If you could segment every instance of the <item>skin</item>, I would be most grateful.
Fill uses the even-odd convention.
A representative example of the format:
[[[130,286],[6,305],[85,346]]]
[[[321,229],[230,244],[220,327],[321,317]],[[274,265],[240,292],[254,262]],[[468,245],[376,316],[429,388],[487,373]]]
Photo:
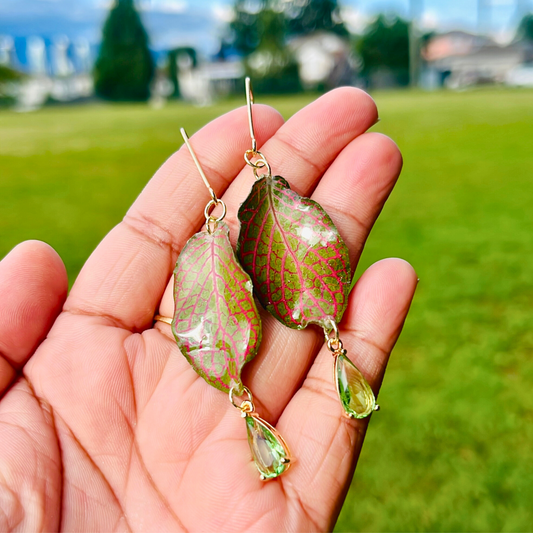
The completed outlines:
[[[278,429],[290,445],[295,462],[288,472],[274,481],[261,482],[250,455],[244,422],[225,394],[209,386],[193,371],[177,348],[168,325],[152,321],[156,313],[173,316],[171,272],[182,246],[203,224],[203,208],[210,198],[185,147],[165,161],[125,216],[91,255],[67,298],[67,279],[63,265],[56,253],[43,243],[29,242],[16,247],[0,264],[0,295],[3,306],[0,323],[0,531],[329,531],[334,525],[350,483],[369,420],[349,420],[343,414],[332,380],[332,357],[324,346],[322,332],[312,325],[302,332],[288,329],[262,311],[263,341],[258,357],[246,367],[242,380],[253,392],[258,413]],[[355,267],[370,230],[400,174],[402,162],[398,148],[388,137],[365,131],[377,121],[376,105],[367,94],[352,88],[342,88],[319,98],[285,123],[277,112],[266,106],[254,105],[254,119],[259,146],[276,173],[285,177],[299,194],[310,195],[327,210],[347,244]],[[369,267],[356,284],[339,330],[348,354],[378,393],[390,352],[399,336],[418,280],[411,266],[399,259],[387,259]],[[250,146],[245,108],[239,108],[207,125],[190,139],[215,192],[227,203],[227,218],[233,246],[238,234],[237,209],[251,187],[253,176],[242,155]]]

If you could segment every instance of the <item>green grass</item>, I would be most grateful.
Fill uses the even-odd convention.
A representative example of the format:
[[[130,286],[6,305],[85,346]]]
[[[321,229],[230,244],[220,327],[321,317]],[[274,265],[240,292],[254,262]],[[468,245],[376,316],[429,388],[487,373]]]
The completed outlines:
[[[337,525],[337,531],[530,531],[533,527],[533,245],[533,91],[487,90],[462,93],[376,93],[381,119],[379,129],[396,139],[406,158],[402,179],[373,231],[357,272],[384,256],[400,256],[412,262],[421,280],[409,320],[393,356],[380,398],[382,411],[373,418],[354,482]],[[97,107],[49,109],[28,116],[0,112],[0,256],[23,239],[40,238],[52,244],[64,258],[72,281],[94,246],[119,219],[159,165],[181,144],[178,127],[184,125],[190,132],[238,104],[229,102],[203,110],[175,104],[158,111],[140,106]],[[265,99],[288,117],[306,103],[311,97]]]

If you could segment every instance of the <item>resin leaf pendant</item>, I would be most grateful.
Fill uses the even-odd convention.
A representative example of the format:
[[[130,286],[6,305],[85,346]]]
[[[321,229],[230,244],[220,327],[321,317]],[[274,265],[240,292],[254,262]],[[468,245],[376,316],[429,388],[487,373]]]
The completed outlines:
[[[332,321],[339,323],[346,308],[350,288],[351,274],[348,249],[331,219],[319,204],[308,198],[301,197],[291,189],[286,180],[279,176],[265,176],[255,182],[249,195],[240,208],[238,214],[241,225],[237,249],[237,254],[241,263],[252,279],[256,293],[262,305],[277,319],[291,328],[304,329],[310,322],[324,326]]]
[[[242,390],[241,373],[243,366],[255,356],[261,341],[261,322],[254,300],[251,280],[236,259],[228,237],[229,230],[225,223],[219,222],[212,233],[206,232],[197,233],[187,242],[176,263],[174,292],[175,312],[172,323],[172,331],[181,351],[193,367],[208,383],[225,392],[229,392],[233,387],[237,390]]]
[[[252,414],[247,414],[245,418],[247,427],[248,440],[253,459],[260,474],[262,480],[272,479],[281,475],[290,467],[290,453],[284,440],[278,432],[269,424],[254,413]]]
[[[376,404],[376,400],[373,391],[364,377],[353,363],[346,355],[345,349],[340,352],[335,355],[334,366],[335,382],[341,403],[347,415],[351,418],[364,418],[370,415],[374,410],[380,409]]]

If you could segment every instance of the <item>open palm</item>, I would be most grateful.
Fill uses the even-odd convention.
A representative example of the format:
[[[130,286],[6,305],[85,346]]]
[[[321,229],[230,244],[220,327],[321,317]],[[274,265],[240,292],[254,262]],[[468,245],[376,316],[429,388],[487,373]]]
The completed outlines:
[[[312,325],[303,331],[289,330],[262,310],[263,340],[258,357],[246,367],[242,380],[253,391],[258,413],[276,427],[289,443],[295,463],[288,472],[274,481],[261,482],[250,455],[244,422],[225,394],[204,383],[180,353],[167,324],[153,325],[154,313],[172,316],[171,277],[175,261],[186,240],[200,229],[209,196],[187,151],[182,148],[163,165],[125,216],[89,258],[66,301],[66,277],[62,262],[44,243],[29,242],[18,247],[0,263],[0,294],[4,309],[0,321],[0,389],[5,392],[0,402],[0,530],[130,531],[324,531],[332,528],[347,490],[364,436],[367,421],[344,418],[332,378],[332,357],[324,345],[321,330]],[[371,228],[399,175],[402,158],[393,142],[378,133],[363,133],[378,120],[374,102],[364,92],[346,88],[333,91],[311,104],[284,124],[278,113],[267,106],[254,106],[257,139],[275,174],[283,175],[297,192],[317,200],[333,219],[351,251],[351,263],[355,265]],[[400,260],[384,260],[367,269],[353,291],[339,332],[349,355],[377,392],[392,348],[401,330],[417,281],[412,267]],[[217,195],[226,201],[233,245],[238,235],[237,209],[253,183],[252,170],[244,165],[243,154],[250,144],[245,107],[214,120],[195,135],[191,141]]]

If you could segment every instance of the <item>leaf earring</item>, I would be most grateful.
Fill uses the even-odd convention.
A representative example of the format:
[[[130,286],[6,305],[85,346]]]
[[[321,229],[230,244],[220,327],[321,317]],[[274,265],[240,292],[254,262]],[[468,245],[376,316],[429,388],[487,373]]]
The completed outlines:
[[[241,416],[245,418],[250,449],[256,466],[262,480],[272,479],[280,475],[289,468],[291,460],[288,446],[276,429],[259,417],[255,410],[252,394],[242,383],[241,372],[245,364],[256,355],[261,341],[262,331],[261,321],[254,300],[251,279],[240,265],[229,242],[229,228],[223,221],[226,214],[226,204],[216,196],[205,175],[183,127],[181,133],[199,172],[212,197],[205,207],[206,230],[196,234],[188,241],[178,258],[174,272],[175,278],[174,292],[175,312],[171,324],[173,334],[180,350],[194,369],[207,383],[228,394],[232,404],[241,411]],[[218,205],[222,208],[221,216],[215,217],[212,213]]]
[[[264,154],[257,150],[252,114],[253,96],[250,79],[246,77],[246,90],[249,124],[252,148],[246,151],[244,157],[247,164],[252,167],[256,180],[249,195],[239,209],[238,215],[241,225],[238,241],[237,254],[243,267],[250,276],[259,301],[275,318],[290,328],[303,329],[309,324],[317,324],[323,328],[326,343],[334,358],[334,378],[340,401],[346,415],[352,418],[364,418],[379,409],[372,390],[362,374],[347,356],[337,328],[347,306],[351,280],[351,273],[348,249],[331,219],[318,203],[291,190],[287,181],[280,176],[272,176],[271,168]]]

